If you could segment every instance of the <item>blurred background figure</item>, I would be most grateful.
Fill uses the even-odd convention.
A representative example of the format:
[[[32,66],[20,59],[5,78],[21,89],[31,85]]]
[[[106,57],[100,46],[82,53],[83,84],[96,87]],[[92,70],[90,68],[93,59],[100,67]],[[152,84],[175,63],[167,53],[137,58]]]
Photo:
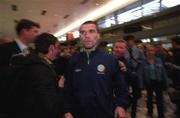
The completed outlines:
[[[180,36],[176,36],[171,38],[173,49],[172,47],[172,52],[173,56],[172,63],[166,63],[166,67],[167,65],[170,69],[171,67],[171,74],[172,72],[171,76],[173,83],[173,85],[172,85],[174,89],[174,90],[170,95],[170,97],[173,103],[175,103],[177,107],[177,113],[176,111],[177,117],[178,118],[180,118]]]
[[[113,54],[118,60],[119,64],[122,74],[122,76],[123,74],[126,81],[127,81],[125,77],[126,76],[127,68],[127,60],[125,58],[125,54],[127,50],[127,48],[126,41],[122,39],[118,39],[120,40],[116,40],[113,44]]]
[[[141,49],[144,53],[145,51],[145,47],[143,43],[139,43],[141,44],[137,44],[137,48]]]
[[[154,44],[156,53],[156,57],[157,56],[162,60],[163,64],[167,61],[169,60],[169,56],[167,50],[162,47],[161,44]]]
[[[128,80],[130,87],[131,85],[132,91],[132,107],[131,116],[132,118],[136,118],[136,112],[137,106],[137,102],[141,95],[141,90],[143,87],[143,81],[140,76],[141,72],[140,67],[145,57],[144,58],[144,54],[143,51],[137,48],[135,42],[135,37],[132,35],[128,35],[124,37],[124,39],[127,43],[127,51],[125,55],[125,57],[128,62]]]
[[[142,78],[144,79],[145,87],[147,91],[147,102],[148,114],[148,118],[153,118],[153,92],[155,92],[156,97],[156,101],[158,113],[158,118],[164,118],[164,114],[163,97],[163,90],[165,90],[167,86],[166,81],[167,81],[167,77],[165,69],[161,60],[159,57],[156,57],[155,52],[155,47],[152,45],[148,45],[146,49],[146,58],[143,63],[142,66],[142,74],[143,74]]]
[[[108,52],[108,50],[107,46],[108,42],[104,41],[101,41],[98,46],[97,48],[105,52]]]

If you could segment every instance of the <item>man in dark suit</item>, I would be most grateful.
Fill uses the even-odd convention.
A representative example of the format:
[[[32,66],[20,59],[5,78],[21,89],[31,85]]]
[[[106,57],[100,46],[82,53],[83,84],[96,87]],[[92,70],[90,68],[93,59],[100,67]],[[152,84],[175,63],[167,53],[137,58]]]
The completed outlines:
[[[0,115],[1,117],[1,112],[3,108],[1,103],[6,103],[3,101],[6,100],[5,93],[6,95],[6,89],[8,86],[7,82],[8,76],[7,78],[9,71],[9,62],[11,58],[14,54],[17,54],[23,52],[26,48],[27,50],[27,46],[34,41],[36,36],[38,33],[40,27],[39,24],[36,23],[32,21],[25,19],[21,19],[16,26],[17,37],[13,42],[5,43],[0,45],[0,79],[0,93],[4,96],[0,98],[0,104],[1,104],[0,111]]]
[[[0,52],[1,56],[0,61],[0,65],[5,65],[9,64],[9,59],[10,59],[12,55],[22,52],[30,43],[34,42],[34,40],[36,36],[38,33],[39,28],[40,28],[39,24],[36,23],[32,21],[24,19],[20,20],[16,27],[17,37],[15,40],[15,41],[9,43],[1,44],[0,47]]]

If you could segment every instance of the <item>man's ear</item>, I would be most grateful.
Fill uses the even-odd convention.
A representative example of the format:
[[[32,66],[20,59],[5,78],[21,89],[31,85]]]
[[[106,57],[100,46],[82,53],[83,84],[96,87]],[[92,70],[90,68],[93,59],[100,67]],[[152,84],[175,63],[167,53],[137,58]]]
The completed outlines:
[[[97,35],[97,36],[98,41],[101,37],[99,32]]]
[[[22,29],[20,32],[20,34],[23,34],[27,32],[27,29]]]
[[[54,50],[54,46],[52,45],[50,45],[48,49],[48,52],[50,52]]]

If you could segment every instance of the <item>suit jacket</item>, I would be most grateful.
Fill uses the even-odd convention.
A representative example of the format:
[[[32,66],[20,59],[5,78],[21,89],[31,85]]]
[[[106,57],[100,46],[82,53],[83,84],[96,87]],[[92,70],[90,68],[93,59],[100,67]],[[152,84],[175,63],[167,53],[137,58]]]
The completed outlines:
[[[0,98],[0,105],[1,103],[0,110],[0,115],[1,115],[3,111],[2,112],[3,108],[3,104],[5,104],[6,96],[5,98],[7,91],[8,83],[7,79],[8,81],[8,75],[10,71],[9,67],[9,63],[12,56],[13,55],[21,52],[21,51],[16,42],[14,40],[13,42],[2,44],[0,44],[0,93],[2,96]]]
[[[16,42],[14,40],[13,42],[2,44],[0,46],[0,56],[1,54],[0,59],[0,78],[4,78],[4,76],[6,76],[8,69],[10,60],[13,55],[16,54],[20,53],[21,51]]]
[[[14,53],[15,54],[22,52],[21,51],[16,42],[14,40],[13,42],[2,44],[0,46],[0,55],[1,53],[0,61],[0,65],[8,65],[11,57]]]

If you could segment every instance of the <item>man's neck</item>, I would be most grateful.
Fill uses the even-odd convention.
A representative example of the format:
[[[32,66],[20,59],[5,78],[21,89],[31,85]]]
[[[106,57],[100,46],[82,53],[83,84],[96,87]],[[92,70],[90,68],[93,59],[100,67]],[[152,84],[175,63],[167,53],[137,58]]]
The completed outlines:
[[[95,46],[91,48],[84,48],[84,50],[86,53],[90,52],[95,51],[97,46]]]
[[[48,54],[44,54],[40,53],[38,55],[45,60],[47,61],[45,62],[49,62],[47,63],[52,64],[52,60],[50,56]]]
[[[26,39],[22,36],[18,36],[18,40],[20,40],[23,44],[28,45],[29,43],[27,39]]]
[[[155,56],[147,56],[147,59],[150,60],[154,60],[155,58]]]
[[[88,49],[84,48],[84,51],[87,53],[93,51],[92,49]]]

